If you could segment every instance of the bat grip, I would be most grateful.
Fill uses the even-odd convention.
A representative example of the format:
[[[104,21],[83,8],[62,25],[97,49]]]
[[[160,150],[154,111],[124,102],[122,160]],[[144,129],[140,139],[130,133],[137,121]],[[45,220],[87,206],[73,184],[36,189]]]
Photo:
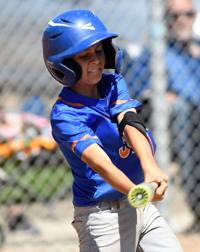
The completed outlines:
[[[151,186],[154,191],[155,193],[155,191],[158,187],[159,186],[157,182],[151,182],[146,184],[149,184]]]
[[[149,182],[151,183],[147,182],[149,183],[143,183],[145,184],[149,187],[150,187],[151,192],[152,190],[152,198],[151,201],[153,199],[155,192],[158,187],[159,186],[157,182]]]

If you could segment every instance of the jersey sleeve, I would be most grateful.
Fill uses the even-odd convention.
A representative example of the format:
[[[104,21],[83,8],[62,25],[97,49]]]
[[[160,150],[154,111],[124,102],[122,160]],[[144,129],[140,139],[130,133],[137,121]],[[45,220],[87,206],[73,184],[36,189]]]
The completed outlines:
[[[90,128],[76,116],[63,113],[59,114],[59,118],[56,117],[58,116],[52,115],[51,118],[52,134],[55,140],[63,151],[64,153],[66,147],[78,156],[81,157],[82,152],[90,145],[94,143],[96,143],[102,146],[102,144],[100,140],[94,133],[91,128]]]
[[[110,105],[110,114],[112,118],[115,118],[116,115],[123,111],[131,108],[135,108],[136,110],[140,108],[142,104],[137,100],[132,99],[129,94],[126,83],[122,75],[116,75],[115,80],[113,83],[111,92]]]

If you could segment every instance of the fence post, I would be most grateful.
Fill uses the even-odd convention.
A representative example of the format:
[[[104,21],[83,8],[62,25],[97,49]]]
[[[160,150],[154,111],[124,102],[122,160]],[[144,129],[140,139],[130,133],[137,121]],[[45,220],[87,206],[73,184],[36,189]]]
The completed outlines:
[[[152,119],[151,125],[153,125],[153,133],[157,146],[156,154],[156,158],[160,166],[164,171],[165,173],[169,173],[170,164],[169,141],[169,134],[168,130],[169,120],[169,113],[165,97],[167,85],[166,75],[165,68],[165,30],[164,15],[165,1],[161,0],[149,0],[149,42],[151,53],[150,66],[151,64],[151,81],[150,79],[152,94]],[[169,213],[168,214],[169,193],[170,189],[168,187],[168,191],[166,199],[159,204],[159,208],[165,217],[168,217]]]

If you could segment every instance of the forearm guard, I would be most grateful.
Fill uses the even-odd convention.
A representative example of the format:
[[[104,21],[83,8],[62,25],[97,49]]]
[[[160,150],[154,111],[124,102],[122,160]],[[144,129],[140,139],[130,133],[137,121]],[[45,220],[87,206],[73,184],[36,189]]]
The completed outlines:
[[[142,119],[140,115],[134,112],[130,111],[129,111],[125,113],[123,118],[119,124],[118,125],[118,129],[121,136],[123,136],[123,132],[126,125],[129,125],[139,130],[147,139],[146,128]]]

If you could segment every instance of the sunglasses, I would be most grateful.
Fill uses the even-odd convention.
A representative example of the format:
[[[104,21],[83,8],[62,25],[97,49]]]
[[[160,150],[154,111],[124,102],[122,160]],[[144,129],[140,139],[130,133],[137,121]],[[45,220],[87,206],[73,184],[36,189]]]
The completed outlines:
[[[193,18],[195,15],[195,11],[191,10],[192,11],[180,12],[175,12],[167,13],[166,18],[167,16],[167,19],[171,20],[175,20],[182,16],[184,17]]]

